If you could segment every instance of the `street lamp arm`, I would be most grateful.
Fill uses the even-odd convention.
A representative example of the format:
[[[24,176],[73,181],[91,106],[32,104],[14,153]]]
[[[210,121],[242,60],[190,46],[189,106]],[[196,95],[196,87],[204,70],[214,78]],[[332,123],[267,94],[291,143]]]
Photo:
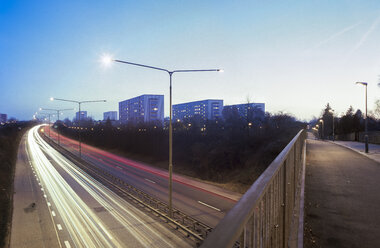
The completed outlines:
[[[55,109],[41,108],[40,108],[40,110],[47,111],[58,111]]]
[[[52,98],[52,100],[66,101],[67,102],[79,103],[79,101],[71,100],[56,98]]]
[[[92,100],[88,101],[82,101],[77,103],[86,103],[99,102],[106,102],[106,100]]]
[[[59,111],[70,111],[75,109],[59,109]]]
[[[223,70],[220,69],[204,69],[200,70],[176,70],[172,71],[172,73],[181,72],[214,72],[212,71],[219,72]]]
[[[116,62],[127,64],[143,67],[152,69],[164,71],[168,73],[172,73],[169,70],[157,67],[141,64],[135,63],[119,60],[113,60]]]
[[[75,110],[73,109],[53,109],[41,108],[41,110],[48,111],[66,111]]]

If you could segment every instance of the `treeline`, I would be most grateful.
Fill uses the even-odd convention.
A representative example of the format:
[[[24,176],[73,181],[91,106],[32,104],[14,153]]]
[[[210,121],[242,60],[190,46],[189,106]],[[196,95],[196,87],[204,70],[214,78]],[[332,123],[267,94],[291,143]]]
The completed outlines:
[[[4,247],[7,241],[6,238],[9,233],[10,222],[12,217],[11,214],[11,209],[12,203],[11,201],[13,193],[13,178],[17,156],[18,147],[22,136],[26,130],[30,127],[36,123],[30,122],[18,122],[14,119],[13,123],[6,124],[2,126],[0,124],[0,191],[1,189],[0,198],[0,247]]]
[[[252,183],[297,133],[301,129],[307,125],[298,121],[292,116],[282,113],[276,114],[252,113],[243,119],[235,109],[223,113],[224,119],[209,121],[202,121],[197,117],[173,123],[173,162],[175,171],[200,178],[223,183],[232,181],[248,185]],[[117,127],[113,126],[110,121],[102,124],[83,126],[82,134],[82,140],[89,144],[153,164],[158,164],[167,169],[168,151],[168,130],[167,123],[163,126],[158,123],[131,125],[125,125]],[[66,124],[59,125],[60,132],[75,139],[78,137],[78,130]]]
[[[327,103],[326,107],[322,111],[321,118],[315,118],[311,123],[312,127],[318,125],[318,133],[319,137],[332,138],[333,133],[336,135],[344,135],[346,134],[364,132],[365,130],[365,114],[360,109],[354,110],[352,106],[349,107],[345,113],[340,116],[333,111],[329,103]],[[380,120],[377,116],[378,109],[368,114],[368,131],[380,131]],[[323,125],[322,123],[320,120],[323,120]],[[334,133],[333,130],[333,125],[334,127]]]

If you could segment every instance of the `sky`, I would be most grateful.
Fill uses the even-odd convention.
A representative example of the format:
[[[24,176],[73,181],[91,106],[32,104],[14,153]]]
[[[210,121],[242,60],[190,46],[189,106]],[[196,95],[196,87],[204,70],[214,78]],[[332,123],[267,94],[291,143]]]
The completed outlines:
[[[106,99],[107,103],[92,103],[81,106],[95,119],[102,119],[103,112],[119,110],[117,102],[144,94],[165,94],[165,116],[169,115],[169,76],[163,72],[117,63],[105,68],[100,62],[102,55],[108,54],[117,59],[171,69],[223,69],[224,73],[210,72],[178,74],[173,76],[173,104],[205,99],[223,99],[225,105],[252,102],[265,102],[267,111],[273,113],[281,112],[289,113],[302,120],[309,120],[314,116],[318,116],[328,102],[339,116],[351,106],[364,110],[364,86],[355,85],[356,80],[368,82],[368,108],[373,110],[375,100],[380,98],[380,89],[377,85],[380,73],[380,1],[331,0],[289,1],[153,1],[133,1],[121,0],[99,1],[34,1],[0,0],[0,112],[21,120],[30,119],[39,108],[78,108],[74,104],[48,100],[52,97],[79,100],[95,100]],[[68,111],[60,118],[73,117],[75,111]]]

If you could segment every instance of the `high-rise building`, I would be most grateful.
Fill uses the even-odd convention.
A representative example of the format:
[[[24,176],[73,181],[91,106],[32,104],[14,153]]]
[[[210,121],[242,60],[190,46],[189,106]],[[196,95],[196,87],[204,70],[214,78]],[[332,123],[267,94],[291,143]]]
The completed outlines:
[[[0,123],[6,123],[7,121],[7,114],[1,114],[0,112]]]
[[[80,112],[80,120],[88,120],[87,119],[87,111],[80,111],[79,113],[79,111],[77,112],[76,113],[75,121],[78,121],[79,119],[79,114]]]
[[[204,120],[214,120],[222,117],[223,104],[223,100],[217,100],[209,99],[205,100],[197,101],[185,103],[173,105],[173,120],[181,120],[192,117],[197,116]]]
[[[164,95],[150,95],[146,94],[140,96],[123,101],[119,103],[119,119],[121,123],[134,123],[134,124],[146,122],[152,122],[156,121],[163,122],[164,120]]]
[[[104,112],[103,115],[104,118],[102,119],[105,121],[109,120],[108,119],[112,121],[116,121],[117,119],[117,111],[107,111],[109,112]]]
[[[234,108],[236,108],[240,116],[246,118],[248,117],[248,113],[257,113],[257,111],[260,111],[263,115],[265,112],[265,103],[245,103],[241,104],[229,105],[224,106],[224,109],[227,110],[231,110]]]

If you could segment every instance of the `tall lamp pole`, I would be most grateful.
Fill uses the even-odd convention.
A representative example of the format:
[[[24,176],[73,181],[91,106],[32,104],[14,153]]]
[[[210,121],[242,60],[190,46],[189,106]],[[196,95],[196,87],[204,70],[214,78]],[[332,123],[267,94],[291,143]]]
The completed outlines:
[[[79,116],[78,120],[79,130],[78,134],[79,136],[79,157],[81,158],[81,139],[81,127],[80,123],[81,117],[81,104],[86,103],[102,102],[106,102],[106,100],[96,100],[82,101],[70,100],[58,98],[50,98],[51,101],[57,100],[58,101],[62,101],[74,103],[78,104],[79,108]]]
[[[171,218],[173,217],[172,204],[172,166],[173,168],[172,161],[172,135],[173,137],[172,130],[172,77],[174,73],[200,72],[223,72],[223,70],[219,69],[211,69],[189,70],[175,70],[171,71],[167,69],[152,66],[141,64],[134,63],[120,60],[116,60],[109,57],[104,57],[102,61],[106,64],[110,64],[111,62],[115,62],[147,68],[166,72],[169,76],[169,96],[170,107],[169,130],[169,217]]]
[[[52,109],[44,108],[40,108],[40,110],[49,111],[56,111],[57,113],[57,121],[59,121],[59,118],[62,111],[69,111],[74,109]],[[58,140],[58,145],[60,145],[60,137],[59,130],[57,130]],[[49,138],[50,136],[50,113],[49,115]]]
[[[320,119],[320,121],[322,125],[322,137],[321,135],[323,141],[324,137],[324,123],[323,119]]]
[[[319,137],[320,138],[321,138],[321,134],[319,125],[317,124],[316,123],[316,127],[318,131]]]
[[[333,141],[335,141],[335,130],[334,115],[334,110],[330,109],[329,111],[332,115],[333,123],[332,121],[333,125],[333,131],[332,129],[333,133]]]
[[[367,89],[368,83],[366,82],[356,82],[356,84],[360,84],[365,86],[365,110],[366,108],[365,113],[365,153],[368,153],[368,125],[367,108]]]

